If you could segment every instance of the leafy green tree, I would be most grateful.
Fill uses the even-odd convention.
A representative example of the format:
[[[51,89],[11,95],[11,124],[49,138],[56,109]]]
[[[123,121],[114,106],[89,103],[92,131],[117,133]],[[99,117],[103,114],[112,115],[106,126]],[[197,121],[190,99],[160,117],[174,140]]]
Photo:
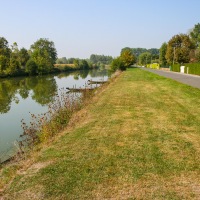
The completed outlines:
[[[128,51],[132,52],[133,50],[134,49],[129,47],[125,47],[121,49],[120,56],[124,51]]]
[[[30,75],[38,74],[37,73],[38,67],[34,60],[33,59],[29,59],[26,64],[25,71],[27,73]]]
[[[6,71],[8,72],[6,73],[12,75],[18,73],[20,68],[19,55],[19,51],[18,46],[16,42],[15,41],[11,47],[11,51],[10,58],[9,66]]]
[[[56,64],[68,64],[68,59],[67,61],[66,57],[61,57],[63,58],[59,58],[56,60]]]
[[[10,58],[11,51],[9,47],[8,42],[4,37],[0,37],[0,73],[1,73],[6,70],[9,66]]]
[[[148,49],[144,48],[134,48],[126,47],[122,49],[121,52],[121,53],[126,50],[131,50],[132,54],[135,55],[136,59],[136,62],[139,62],[139,57],[142,53],[149,52],[151,54],[151,58],[152,60],[156,60],[159,59],[159,49],[155,48]]]
[[[148,49],[148,52],[154,57],[159,57],[159,49],[155,48],[150,48],[152,49]]]
[[[79,66],[79,60],[78,59],[74,59],[73,62],[74,66],[78,68]]]
[[[194,50],[194,44],[190,39],[188,35],[184,34],[180,34],[172,37],[169,41],[167,45],[166,58],[168,63],[172,64],[173,63],[188,63],[190,60],[190,52],[193,48]]]
[[[41,74],[50,72],[53,68],[55,63],[56,63],[57,56],[57,52],[55,48],[55,46],[53,42],[48,40],[49,39],[42,38],[38,40],[32,45],[31,46],[31,58],[34,60],[38,67],[38,73]]]
[[[89,65],[87,61],[83,59],[83,60],[80,61],[79,65],[81,69],[88,69],[89,67]]]
[[[20,66],[23,70],[24,69],[27,62],[30,58],[30,56],[27,50],[28,49],[22,48],[19,50],[18,56],[19,54],[19,58]]]
[[[190,35],[191,38],[194,43],[196,48],[199,47],[200,47],[200,23],[199,23],[197,24],[196,24],[192,30],[189,35]]]
[[[96,65],[100,66],[100,64],[110,64],[111,63],[113,59],[112,56],[99,55],[93,54],[90,56],[90,60],[89,61],[94,64],[98,64]]]
[[[125,68],[124,63],[121,58],[122,57],[118,57],[114,59],[113,60],[111,64],[111,70],[114,71],[119,70],[123,71],[126,70],[126,66]]]
[[[136,62],[136,57],[133,55],[131,50],[127,49],[123,51],[122,52],[120,56],[122,61],[123,61],[124,65],[126,68],[131,66],[132,65]]]
[[[167,61],[165,57],[166,55],[167,47],[167,43],[163,43],[161,47],[160,46],[159,55],[159,59],[161,66],[166,66],[167,65]]]
[[[143,52],[145,53],[140,54],[139,59],[139,64],[142,65],[150,64],[151,62],[152,57],[151,53],[147,52]]]
[[[76,58],[69,58],[68,60],[67,58],[68,64],[73,64],[74,63],[74,59]]]
[[[93,53],[90,57],[90,61],[95,64],[98,62],[96,58],[96,55],[94,54]]]
[[[139,57],[142,53],[148,52],[146,51],[149,51],[145,48],[132,48],[132,52],[138,59]]]

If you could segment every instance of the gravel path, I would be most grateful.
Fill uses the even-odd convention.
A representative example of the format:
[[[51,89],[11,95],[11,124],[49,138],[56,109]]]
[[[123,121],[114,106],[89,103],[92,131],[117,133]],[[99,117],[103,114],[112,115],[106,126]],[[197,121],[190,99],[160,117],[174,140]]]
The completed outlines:
[[[189,85],[193,87],[198,88],[200,89],[200,76],[195,75],[185,74],[175,72],[167,71],[158,70],[146,68],[140,68],[142,69],[159,75],[162,76],[172,79],[173,79],[179,82]]]

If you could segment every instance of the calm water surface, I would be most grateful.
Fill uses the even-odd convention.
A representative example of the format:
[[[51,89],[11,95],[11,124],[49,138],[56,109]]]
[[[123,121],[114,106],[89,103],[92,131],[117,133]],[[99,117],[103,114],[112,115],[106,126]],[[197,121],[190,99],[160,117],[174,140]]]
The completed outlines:
[[[84,87],[88,80],[104,80],[104,81],[108,79],[108,75],[106,70],[93,70],[89,71],[78,71],[71,73],[64,73],[57,75],[49,75],[45,76],[16,78],[4,79],[0,79],[0,162],[6,160],[16,150],[15,141],[19,139],[20,134],[22,134],[21,121],[23,118],[26,122],[30,122],[31,119],[30,114],[40,114],[46,112],[48,108],[49,103],[53,102],[55,96],[59,89],[69,87]]]

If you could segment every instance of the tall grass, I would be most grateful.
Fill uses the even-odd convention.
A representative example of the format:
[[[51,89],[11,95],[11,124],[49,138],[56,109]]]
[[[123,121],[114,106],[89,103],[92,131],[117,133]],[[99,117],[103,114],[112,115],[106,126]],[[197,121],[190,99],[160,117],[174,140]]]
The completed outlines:
[[[21,121],[21,125],[23,129],[23,133],[20,136],[20,141],[18,141],[18,145],[19,149],[16,156],[21,158],[25,156],[27,152],[33,149],[37,144],[45,142],[54,137],[56,134],[64,129],[68,123],[72,115],[79,110],[80,110],[86,101],[92,94],[92,90],[85,90],[81,93],[73,92],[69,93],[65,88],[60,89],[58,94],[56,94],[54,102],[49,104],[47,112],[39,115],[31,114],[31,121],[28,125],[23,118]]]

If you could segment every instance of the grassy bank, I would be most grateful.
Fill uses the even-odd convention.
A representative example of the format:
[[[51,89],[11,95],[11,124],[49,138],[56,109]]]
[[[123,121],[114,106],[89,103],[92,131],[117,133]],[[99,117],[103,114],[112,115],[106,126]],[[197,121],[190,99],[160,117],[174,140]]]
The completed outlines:
[[[200,99],[200,90],[193,88],[139,69],[130,69],[122,74],[93,98],[91,104],[74,116],[72,125],[63,132],[51,145],[47,145],[33,155],[32,159],[21,164],[11,166],[1,170],[0,186],[3,187],[13,174],[18,172],[13,181],[4,188],[1,192],[5,199],[200,199]]]

